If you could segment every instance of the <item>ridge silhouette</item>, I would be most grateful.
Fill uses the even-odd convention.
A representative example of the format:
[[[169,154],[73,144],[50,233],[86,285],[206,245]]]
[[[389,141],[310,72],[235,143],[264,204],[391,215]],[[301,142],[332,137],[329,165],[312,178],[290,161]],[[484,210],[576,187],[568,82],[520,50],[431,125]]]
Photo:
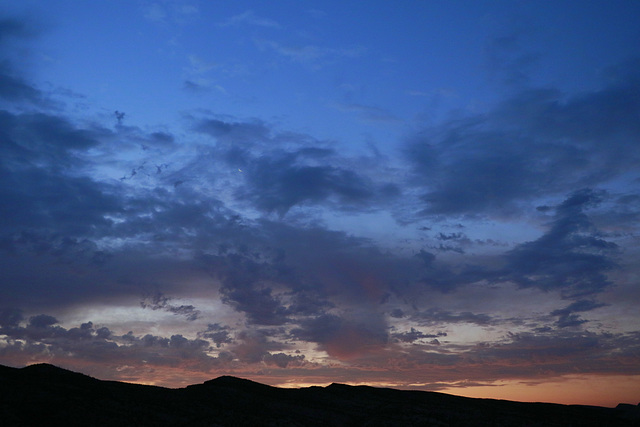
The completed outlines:
[[[327,386],[290,389],[279,388],[232,376],[222,376],[205,382],[177,389],[101,380],[48,364],[39,364],[21,368],[13,368],[0,365],[0,419],[3,426],[63,425],[70,426],[150,426],[173,425],[196,426],[255,426],[268,425],[301,426],[493,426],[497,425],[522,426],[637,426],[640,422],[640,406],[623,404],[615,408],[544,403],[525,403],[502,400],[465,398],[436,392],[402,390],[364,386],[352,386],[336,383]]]

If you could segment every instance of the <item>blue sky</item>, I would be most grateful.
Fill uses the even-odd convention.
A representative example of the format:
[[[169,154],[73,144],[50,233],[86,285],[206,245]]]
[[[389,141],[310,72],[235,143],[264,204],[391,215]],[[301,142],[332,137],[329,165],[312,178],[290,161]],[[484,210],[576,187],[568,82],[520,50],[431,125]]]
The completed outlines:
[[[639,5],[635,2],[357,2],[220,2],[168,1],[29,1],[0,3],[0,295],[0,363],[16,366],[45,361],[99,377],[177,387],[228,373],[283,387],[339,382],[435,390],[473,396],[610,405],[623,401],[636,402],[640,387],[640,325],[637,281],[640,150]]]

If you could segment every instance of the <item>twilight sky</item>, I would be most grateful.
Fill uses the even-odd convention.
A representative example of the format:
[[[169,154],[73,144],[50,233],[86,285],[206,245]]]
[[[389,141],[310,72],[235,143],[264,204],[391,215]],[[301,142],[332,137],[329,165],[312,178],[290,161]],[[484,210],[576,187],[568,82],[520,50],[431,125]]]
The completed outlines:
[[[19,366],[44,361],[100,378],[179,387],[227,374],[285,387],[343,383],[443,391],[466,396],[606,405],[640,400],[640,2],[633,1],[238,1],[157,0],[53,1],[0,1],[0,364]]]

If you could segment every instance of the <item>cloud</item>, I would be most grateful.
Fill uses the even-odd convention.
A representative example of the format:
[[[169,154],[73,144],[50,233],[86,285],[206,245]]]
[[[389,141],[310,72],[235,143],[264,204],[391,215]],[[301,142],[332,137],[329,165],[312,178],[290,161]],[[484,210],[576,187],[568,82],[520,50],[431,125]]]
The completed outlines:
[[[170,312],[174,314],[184,316],[189,321],[194,321],[200,317],[201,313],[192,305],[175,305],[170,303],[170,298],[159,292],[147,298],[140,303],[142,308],[149,308],[153,310],[162,310]]]
[[[217,348],[219,348],[225,344],[229,344],[234,342],[229,332],[231,328],[228,326],[223,326],[217,323],[209,324],[206,330],[200,333],[201,337],[209,339],[214,342]]]
[[[421,340],[427,339],[431,339],[440,337],[447,336],[447,333],[441,332],[434,334],[426,334],[421,331],[411,327],[409,331],[400,333],[396,333],[392,334],[393,338],[401,342],[410,343]]]
[[[12,109],[16,107],[18,102],[33,106],[49,107],[53,105],[45,94],[33,84],[21,76],[27,50],[22,48],[22,43],[31,41],[38,36],[43,25],[30,20],[14,18],[0,18],[0,25],[0,67],[0,102],[8,108]],[[21,55],[14,54],[21,51]]]
[[[342,318],[331,314],[327,314],[301,321],[299,328],[292,329],[291,334],[295,339],[317,343],[319,348],[327,352],[330,356],[340,359],[352,359],[380,349],[385,346],[389,339],[385,326],[370,319],[364,322]]]
[[[228,27],[240,25],[248,25],[260,27],[277,29],[281,28],[280,24],[274,20],[258,16],[251,10],[249,10],[239,14],[231,17],[227,19],[223,22],[217,25],[224,27]]]
[[[261,360],[268,365],[275,365],[282,369],[286,368],[291,365],[296,366],[300,366],[305,359],[305,355],[290,355],[283,353],[277,353],[273,354],[265,354]]]
[[[22,102],[27,101],[36,105],[44,103],[44,97],[41,91],[21,78],[14,75],[14,72],[8,62],[2,61],[0,64],[0,99],[1,99],[11,102]]]
[[[362,120],[373,123],[388,124],[392,124],[399,123],[399,119],[388,111],[379,107],[351,103],[347,104],[340,104],[335,107],[340,111],[354,113],[359,116]]]
[[[495,361],[496,369],[500,364],[513,375],[525,376],[529,375],[536,369],[544,369],[551,373],[559,375],[569,371],[606,373],[616,371],[616,348],[620,348],[620,342],[629,338],[621,336],[601,335],[588,333],[566,333],[559,335],[544,335],[528,333],[513,334],[510,341],[503,344],[488,345],[478,349],[477,357],[493,357]],[[630,362],[627,351],[638,347],[636,343],[629,346],[625,345],[624,356],[620,356],[620,362],[626,365]],[[494,368],[487,366],[490,371]]]
[[[23,21],[17,19],[11,18],[2,18],[0,21],[0,43],[6,43],[8,39],[19,39],[32,38],[36,33],[33,28]]]
[[[581,188],[608,185],[614,178],[634,177],[634,167],[640,159],[640,132],[637,115],[640,110],[640,81],[630,69],[631,63],[625,63],[616,74],[621,77],[611,80],[600,90],[569,96],[551,88],[520,91],[485,114],[462,117],[416,135],[409,140],[405,153],[413,168],[416,187],[422,190],[423,215],[482,215],[491,214],[512,215],[519,212],[523,204],[545,196],[555,196]]]
[[[58,323],[58,320],[52,316],[43,314],[31,317],[29,321],[29,326],[36,328],[44,328]]]
[[[66,245],[78,236],[88,235],[92,227],[108,228],[112,223],[104,216],[109,214],[118,215],[123,211],[117,197],[112,195],[110,186],[97,184],[84,177],[68,177],[61,175],[49,174],[40,169],[19,171],[0,171],[5,178],[0,190],[3,199],[10,204],[0,211],[5,223],[0,228],[5,233],[11,233],[8,241],[14,249],[17,245],[33,245],[38,240],[47,247],[63,249],[61,245]],[[64,233],[65,238],[59,234],[53,237],[50,233]],[[22,234],[19,230],[26,230]]]
[[[527,37],[531,35],[531,30],[528,23],[521,22],[511,24],[517,26],[517,30],[512,29],[505,32],[504,34],[495,36],[489,40],[484,49],[490,78],[497,79],[508,86],[521,87],[528,85],[530,81],[531,68],[538,63],[541,58],[540,54],[526,48]]]
[[[597,205],[602,200],[603,194],[589,189],[585,189],[574,193],[558,206],[549,231],[536,240],[518,245],[506,254],[508,278],[523,287],[536,287],[546,290],[559,289],[565,297],[576,298],[601,292],[612,284],[605,274],[616,266],[613,256],[617,251],[617,245],[601,238],[597,230],[584,212],[588,208]]]
[[[0,310],[0,327],[14,327],[18,326],[21,321],[23,320],[22,311],[16,308],[4,308]]]
[[[337,359],[351,362],[349,367],[338,365],[329,368],[308,362],[303,354],[292,352],[288,347],[292,344],[281,342],[279,336],[284,333],[277,329],[244,330],[237,334],[237,341],[223,343],[229,349],[212,355],[210,338],[190,339],[180,334],[160,335],[128,333],[116,336],[106,327],[97,328],[91,321],[69,329],[55,325],[48,315],[31,316],[43,321],[39,326],[2,325],[0,329],[0,356],[5,360],[21,360],[26,357],[36,361],[46,361],[64,366],[74,363],[68,355],[73,352],[75,363],[81,361],[85,372],[105,378],[133,381],[142,380],[145,374],[160,381],[171,374],[193,377],[198,371],[202,381],[219,372],[251,372],[255,367],[285,369],[294,367],[299,375],[329,374],[347,381],[392,381],[408,384],[423,382],[434,387],[442,387],[442,377],[449,382],[463,381],[493,382],[497,379],[538,379],[542,369],[546,375],[583,374],[609,374],[623,371],[627,375],[638,375],[639,333],[620,334],[581,332],[526,333],[508,334],[503,340],[472,345],[450,346],[432,341],[422,342],[432,335],[445,337],[445,333],[427,334],[414,329],[390,338],[412,345],[403,347],[403,351],[392,351],[395,345],[383,331],[374,329],[371,323],[329,315],[308,319],[287,338],[317,343],[319,348]],[[227,331],[226,327],[211,324],[207,331]],[[146,362],[141,365],[136,365],[140,359]],[[384,363],[385,369],[375,369]]]
[[[326,142],[315,140],[307,135],[276,131],[264,122],[257,120],[238,122],[214,118],[194,120],[194,129],[212,137],[217,142],[213,152],[216,158],[224,161],[227,167],[231,167],[243,181],[233,193],[237,199],[267,213],[276,213],[282,217],[293,207],[325,205],[333,209],[352,210],[372,209],[399,195],[401,189],[394,183],[375,180],[368,176],[365,170],[356,166],[361,159],[342,159]]]
[[[295,46],[290,46],[271,40],[260,39],[255,41],[258,48],[262,50],[268,50],[299,64],[310,66],[314,68],[319,68],[329,63],[331,63],[341,58],[352,58],[362,56],[366,50],[360,46],[354,46],[346,48],[332,48],[313,45]]]
[[[542,368],[554,372],[616,372],[616,356],[628,366],[637,361],[638,336],[588,332],[582,314],[606,306],[593,298],[613,288],[613,275],[621,272],[618,243],[633,232],[638,214],[638,198],[629,190],[611,190],[611,179],[634,183],[638,161],[638,78],[629,62],[609,71],[609,82],[600,90],[569,96],[553,89],[520,91],[484,114],[464,116],[410,137],[402,159],[391,159],[379,154],[349,157],[337,143],[286,130],[260,119],[243,119],[203,112],[185,118],[185,132],[140,128],[119,123],[107,125],[73,120],[72,114],[44,102],[51,95],[33,86],[9,59],[0,66],[0,97],[13,105],[0,112],[0,266],[4,307],[0,312],[1,360],[45,360],[107,367],[114,378],[135,380],[159,371],[201,371],[203,378],[219,369],[266,374],[293,368],[302,375],[321,372],[354,377],[397,376],[412,384],[416,373],[431,381],[493,380],[506,377],[536,377]],[[473,226],[453,232],[447,225],[480,218],[494,222],[524,214],[534,227],[546,220],[541,236],[526,241],[514,232],[506,243],[498,236],[476,239]],[[298,46],[266,41],[257,45],[293,61],[319,66],[339,58],[359,56],[363,50]],[[60,322],[77,315],[77,307],[122,305],[159,321],[151,334],[140,319],[123,318],[117,326],[86,319],[72,327]],[[401,224],[381,225],[367,237],[350,232],[348,224],[388,215],[421,220],[418,238]],[[518,297],[535,299],[544,293],[569,300],[558,309],[538,308],[538,314],[509,319],[499,313],[518,309]],[[479,345],[463,344],[453,331],[469,327],[504,337]],[[185,86],[201,90],[206,82],[195,78],[214,67],[194,57]],[[233,17],[226,26],[276,27],[251,12]],[[374,121],[392,119],[386,111],[357,104],[342,106]],[[20,23],[0,23],[0,45],[25,35]],[[174,3],[159,3],[148,18],[168,20]],[[489,254],[477,249],[494,238],[502,243]],[[395,233],[412,237],[402,249]],[[506,334],[511,326],[537,333]],[[301,352],[315,346],[322,356],[312,357]],[[181,301],[218,292],[193,304]],[[164,329],[177,325],[189,331]]]
[[[277,340],[270,339],[274,332],[273,330],[261,329],[253,329],[251,330],[243,330],[237,334],[237,343],[230,347],[230,352],[242,362],[252,364],[264,362],[268,364],[278,365],[278,364],[286,366],[290,363],[303,360],[299,357],[288,357],[282,353],[271,353],[275,351],[280,351],[288,347]],[[283,354],[282,356],[277,354]]]
[[[490,316],[486,314],[477,314],[469,312],[454,313],[450,311],[433,308],[417,313],[412,317],[422,324],[431,325],[440,324],[463,323],[469,323],[484,326],[494,323],[494,319]]]
[[[279,298],[272,296],[272,288],[267,288],[257,289],[246,286],[237,286],[233,288],[229,287],[223,287],[223,302],[230,304],[237,310],[245,313],[248,317],[249,322],[253,324],[264,325],[280,325],[287,322],[287,311],[283,306]]]
[[[307,166],[298,162],[299,157],[298,153],[284,155],[279,158],[260,158],[248,165],[247,172],[249,183],[249,192],[240,194],[247,196],[258,208],[267,212],[276,212],[283,215],[295,205],[301,205],[308,202],[317,203],[335,197],[338,206],[347,207],[363,205],[373,198],[375,189],[373,183],[351,170],[346,170],[330,166]]]
[[[219,94],[226,94],[227,92],[224,87],[214,83],[208,79],[200,77],[183,81],[183,90],[193,93],[205,93],[210,92],[214,90]]]
[[[574,302],[562,309],[555,310],[550,313],[553,316],[558,316],[557,326],[561,328],[577,326],[581,325],[587,322],[587,320],[581,319],[579,315],[573,313],[590,311],[602,307],[607,306],[607,304],[598,302],[591,300],[579,300]]]
[[[270,130],[266,124],[260,120],[256,120],[248,122],[231,122],[215,118],[211,119],[205,119],[199,120],[194,123],[194,130],[208,134],[213,137],[219,142],[225,144],[240,145],[238,146],[246,145],[251,146],[257,142],[267,140],[270,136]]]
[[[421,138],[417,141],[410,143],[407,155],[414,166],[419,182],[423,182],[427,190],[421,198],[425,205],[422,214],[479,214],[489,211],[508,211],[512,203],[524,194],[531,193],[537,180],[526,159],[517,152],[517,146],[525,143],[512,140],[509,136],[477,129],[475,123],[453,125],[456,129],[444,141],[431,144]]]
[[[92,322],[86,322],[77,327],[68,329],[55,325],[58,321],[51,316],[43,314],[30,317],[29,324],[25,327],[14,325],[0,327],[3,344],[0,348],[0,357],[9,360],[20,355],[33,360],[48,361],[55,364],[67,365],[70,353],[77,360],[82,360],[103,370],[109,368],[113,375],[122,364],[145,360],[153,367],[176,366],[183,364],[198,364],[200,369],[207,370],[220,362],[217,358],[206,354],[210,342],[200,339],[189,339],[179,334],[174,334],[169,337],[156,336],[149,334],[139,336],[130,332],[121,336],[116,336],[106,327],[96,328]]]
[[[78,161],[80,156],[87,150],[97,147],[100,143],[100,139],[111,136],[111,132],[105,128],[79,129],[61,116],[42,113],[13,114],[3,111],[0,117],[0,123],[9,143],[7,149],[12,151],[16,154],[26,155],[35,160],[46,161],[48,166],[71,166],[71,161]]]
[[[189,1],[185,2],[181,1],[177,2],[162,0],[156,1],[146,1],[141,5],[143,17],[148,20],[153,22],[162,24],[171,23],[185,24],[191,22],[198,17],[200,11],[197,4]]]

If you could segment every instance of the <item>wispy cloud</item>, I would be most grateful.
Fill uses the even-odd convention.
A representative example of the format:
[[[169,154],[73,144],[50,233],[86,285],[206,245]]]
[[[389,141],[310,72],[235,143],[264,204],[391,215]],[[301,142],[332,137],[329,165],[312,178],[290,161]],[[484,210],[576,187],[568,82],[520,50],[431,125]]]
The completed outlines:
[[[385,109],[379,107],[359,104],[351,103],[344,103],[336,105],[336,108],[340,111],[353,113],[360,117],[362,120],[373,123],[392,124],[400,122],[399,118]]]
[[[303,45],[295,46],[287,45],[271,40],[259,39],[254,42],[261,49],[271,51],[294,62],[311,66],[319,67],[325,64],[330,63],[340,58],[354,58],[363,55],[367,49],[357,46],[345,48],[333,48],[314,45]]]
[[[280,24],[274,20],[256,15],[251,9],[240,14],[230,17],[218,25],[222,27],[227,27],[241,25],[247,25],[254,26],[277,29],[281,28]]]
[[[164,0],[157,0],[155,1],[148,1],[143,3],[142,10],[144,18],[155,23],[173,23],[184,24],[189,22],[196,18],[200,14],[200,10],[196,2],[186,1],[188,2],[176,2]]]

